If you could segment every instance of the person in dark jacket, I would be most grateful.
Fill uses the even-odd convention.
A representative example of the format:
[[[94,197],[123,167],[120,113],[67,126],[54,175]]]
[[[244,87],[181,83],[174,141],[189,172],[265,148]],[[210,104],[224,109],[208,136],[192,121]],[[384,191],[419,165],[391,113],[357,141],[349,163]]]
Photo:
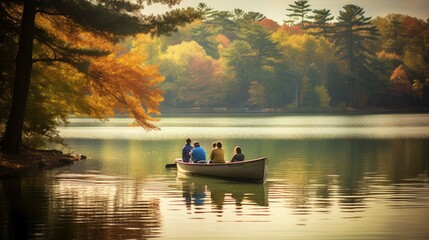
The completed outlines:
[[[234,154],[231,160],[231,162],[233,162],[244,161],[245,157],[241,150],[242,149],[238,146],[237,145],[234,149]]]
[[[187,140],[186,138],[186,143],[183,147],[182,152],[182,161],[185,162],[189,162],[189,161],[191,157],[190,152],[192,151],[193,147],[191,145],[191,140],[189,137]]]

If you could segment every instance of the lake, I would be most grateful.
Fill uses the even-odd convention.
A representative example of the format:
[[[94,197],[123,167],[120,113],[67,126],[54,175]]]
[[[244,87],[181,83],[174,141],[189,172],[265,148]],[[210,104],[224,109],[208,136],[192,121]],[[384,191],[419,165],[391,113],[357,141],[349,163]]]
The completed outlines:
[[[112,119],[104,123],[91,119],[72,119],[70,126],[59,128],[60,134],[72,150],[90,157],[71,166],[45,171],[24,171],[16,176],[2,177],[0,183],[0,239],[118,239],[356,239],[429,239],[429,114],[326,115],[221,114],[204,114],[200,115],[163,116],[159,124],[162,130],[147,132],[137,127],[128,127],[131,119]],[[213,141],[222,140],[226,153],[226,158],[230,160],[234,146],[240,145],[247,159],[265,156],[269,159],[269,174],[266,183],[250,183],[184,175],[163,167],[181,155],[181,149],[187,136],[198,141],[208,152]]]

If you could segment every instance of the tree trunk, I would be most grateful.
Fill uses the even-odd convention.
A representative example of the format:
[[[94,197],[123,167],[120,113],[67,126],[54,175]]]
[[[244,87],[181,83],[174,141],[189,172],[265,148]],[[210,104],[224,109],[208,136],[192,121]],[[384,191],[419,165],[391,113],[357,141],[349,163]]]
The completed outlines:
[[[353,39],[353,34],[352,30],[353,28],[354,27],[351,26],[347,27],[347,36],[346,40],[347,50],[347,62],[349,73],[354,73],[354,59],[353,53],[354,55],[353,44],[354,44]]]
[[[21,22],[21,27],[19,39],[19,47],[16,59],[16,69],[13,93],[12,105],[7,125],[5,134],[2,141],[2,150],[9,153],[16,154],[20,152],[22,141],[22,134],[30,83],[31,72],[32,68],[32,60],[33,42],[35,27],[35,23],[36,5],[34,0],[25,0],[23,14]]]

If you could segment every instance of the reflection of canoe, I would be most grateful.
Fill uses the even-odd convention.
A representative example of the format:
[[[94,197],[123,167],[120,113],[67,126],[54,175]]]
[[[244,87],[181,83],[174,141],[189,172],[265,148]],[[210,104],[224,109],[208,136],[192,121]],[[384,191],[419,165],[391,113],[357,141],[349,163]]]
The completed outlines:
[[[232,179],[236,180],[251,181],[265,181],[268,173],[268,159],[264,157],[256,159],[237,162],[230,162],[218,164],[194,163],[186,163],[181,161],[181,159],[176,159],[177,168],[179,172],[187,174],[195,174],[215,177]]]

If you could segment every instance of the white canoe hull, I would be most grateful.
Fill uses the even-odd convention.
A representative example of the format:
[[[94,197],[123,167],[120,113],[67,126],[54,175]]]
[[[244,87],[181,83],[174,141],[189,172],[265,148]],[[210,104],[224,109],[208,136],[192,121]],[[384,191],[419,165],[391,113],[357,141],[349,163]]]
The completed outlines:
[[[230,162],[218,164],[194,163],[186,163],[181,161],[181,159],[176,159],[177,168],[180,173],[189,174],[194,174],[214,177],[225,178],[240,180],[265,181],[268,173],[268,159],[264,157],[260,158],[251,160],[247,160],[239,162]]]

